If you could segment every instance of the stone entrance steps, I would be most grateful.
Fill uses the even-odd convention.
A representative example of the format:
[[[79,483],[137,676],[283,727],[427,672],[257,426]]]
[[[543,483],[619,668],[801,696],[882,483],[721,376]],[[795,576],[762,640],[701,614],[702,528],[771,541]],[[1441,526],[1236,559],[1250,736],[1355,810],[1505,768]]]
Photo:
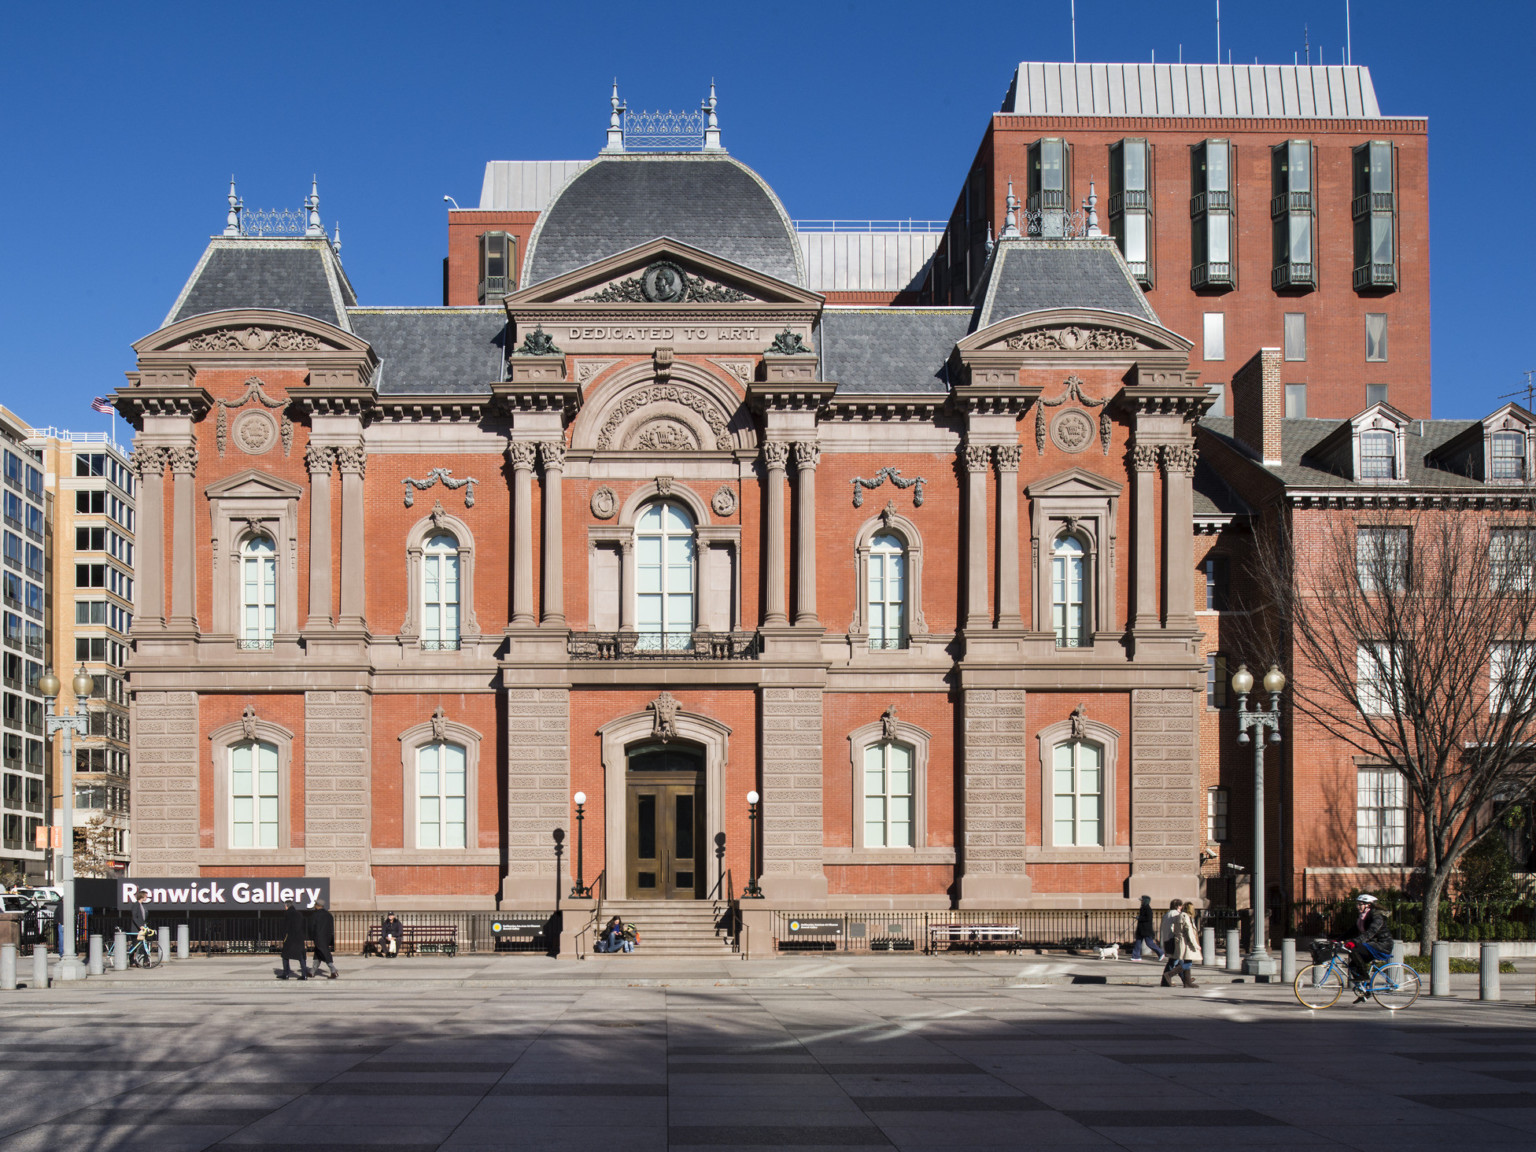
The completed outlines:
[[[684,901],[609,900],[603,902],[599,928],[614,916],[636,925],[641,939],[635,953],[650,956],[692,955],[699,956],[718,956],[732,952],[729,940],[722,930],[717,931],[715,905],[711,900]]]

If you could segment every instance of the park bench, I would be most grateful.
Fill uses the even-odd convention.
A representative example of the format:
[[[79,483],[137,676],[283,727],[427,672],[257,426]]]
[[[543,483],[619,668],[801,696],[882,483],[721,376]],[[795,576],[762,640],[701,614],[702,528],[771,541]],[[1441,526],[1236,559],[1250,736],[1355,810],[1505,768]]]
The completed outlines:
[[[958,950],[979,953],[982,949],[1017,951],[1021,943],[1021,930],[1015,925],[979,924],[936,924],[929,927],[929,951]]]
[[[400,954],[405,955],[424,953],[435,953],[452,956],[458,952],[457,927],[450,925],[402,925],[400,937]],[[364,954],[382,954],[382,925],[374,925],[369,927]]]

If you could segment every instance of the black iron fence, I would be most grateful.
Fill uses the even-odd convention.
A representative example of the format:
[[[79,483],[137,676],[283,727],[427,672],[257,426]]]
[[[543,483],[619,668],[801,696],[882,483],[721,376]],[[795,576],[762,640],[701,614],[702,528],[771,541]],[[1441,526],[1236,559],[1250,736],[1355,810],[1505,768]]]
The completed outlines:
[[[559,922],[556,913],[544,912],[507,914],[490,911],[399,913],[399,918],[406,927],[454,928],[457,951],[473,953],[514,952],[549,954],[558,942]],[[235,915],[189,911],[150,910],[149,921],[173,946],[179,924],[188,923],[191,952],[208,955],[280,953],[284,934],[282,912]],[[336,952],[361,954],[371,929],[381,925],[383,917],[374,912],[335,911]],[[94,911],[81,914],[81,946],[88,935],[99,933],[109,940],[116,929],[133,934],[131,912]],[[543,922],[542,930],[525,927],[534,921]]]
[[[1090,949],[1109,944],[1129,944],[1133,939],[1138,909],[1039,909],[1000,911],[931,911],[804,913],[773,911],[771,932],[776,949],[782,952],[925,952],[1023,947],[1028,948]]]
[[[1440,903],[1439,938],[1448,941],[1536,941],[1536,908],[1526,905],[1494,911],[1481,902],[1444,900]],[[1287,934],[1293,936],[1329,936],[1338,938],[1354,935],[1359,911],[1352,898],[1333,901],[1306,900],[1293,902],[1289,910]],[[1378,904],[1396,938],[1411,942],[1420,940],[1423,901],[1404,894],[1387,891],[1381,894]]]

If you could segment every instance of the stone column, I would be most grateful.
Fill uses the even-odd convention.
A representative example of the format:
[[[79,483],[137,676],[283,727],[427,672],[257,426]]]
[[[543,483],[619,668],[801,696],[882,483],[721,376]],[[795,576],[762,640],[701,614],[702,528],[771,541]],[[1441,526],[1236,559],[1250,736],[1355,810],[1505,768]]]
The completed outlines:
[[[619,625],[622,632],[635,632],[637,607],[636,596],[636,583],[637,577],[634,553],[634,537],[630,535],[620,539],[620,555],[621,563],[620,586]]]
[[[310,534],[309,539],[309,611],[305,631],[330,627],[332,623],[331,499],[330,484],[332,466],[335,459],[335,449],[310,444],[305,451],[305,461],[311,480]]]
[[[543,610],[542,623],[547,626],[565,629],[566,619],[563,607],[563,549],[562,482],[565,453],[564,441],[548,441],[540,443],[540,453],[544,470],[542,535],[543,539],[543,578],[542,582]]]
[[[762,446],[767,470],[766,544],[763,577],[765,592],[765,625],[787,625],[785,566],[785,519],[784,496],[785,468],[791,445],[785,442],[769,441]]]
[[[513,490],[512,513],[513,522],[512,625],[531,626],[536,623],[533,601],[533,556],[531,475],[536,449],[534,442],[513,440],[507,445],[506,454],[513,471]]]
[[[988,599],[987,537],[988,529],[986,512],[988,472],[992,449],[986,446],[969,445],[963,450],[967,472],[967,551],[966,555],[967,589],[965,627],[969,629],[987,628],[991,624]]]
[[[1165,486],[1165,571],[1167,598],[1165,615],[1166,627],[1192,630],[1196,627],[1194,597],[1193,542],[1193,474],[1198,454],[1194,444],[1164,445],[1162,450]]]
[[[171,626],[178,629],[195,630],[195,578],[197,567],[195,556],[195,477],[199,454],[194,444],[170,450],[169,456],[173,477],[173,527],[171,609]]]
[[[1138,444],[1133,448],[1135,532],[1133,583],[1135,591],[1135,601],[1132,632],[1142,632],[1156,629],[1159,624],[1155,491],[1155,474],[1159,453],[1158,446],[1150,444]]]
[[[796,566],[796,604],[795,625],[800,626],[820,627],[816,604],[816,495],[815,478],[819,457],[819,446],[813,442],[797,442],[794,447],[797,470],[796,521],[797,533]]]
[[[1000,628],[1019,629],[1023,627],[1020,608],[1020,585],[1019,496],[1018,473],[1022,452],[1021,445],[1004,445],[995,449],[995,459],[999,482],[998,536],[998,624]]]
[[[366,449],[359,446],[337,449],[336,456],[341,475],[342,491],[342,525],[340,571],[340,627],[361,630],[365,628],[365,578],[364,484],[366,463]]]
[[[138,594],[135,605],[134,630],[163,627],[165,619],[164,584],[165,559],[163,471],[166,463],[167,450],[159,447],[140,447],[133,450],[130,463],[140,481],[137,505],[138,518],[136,579]]]

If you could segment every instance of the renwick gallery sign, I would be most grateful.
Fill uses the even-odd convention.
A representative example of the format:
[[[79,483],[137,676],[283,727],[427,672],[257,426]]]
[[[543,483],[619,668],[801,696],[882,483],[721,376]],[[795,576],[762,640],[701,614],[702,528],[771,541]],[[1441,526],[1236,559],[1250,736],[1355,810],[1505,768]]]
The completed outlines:
[[[241,878],[125,878],[116,881],[117,907],[130,908],[144,891],[150,895],[150,909],[172,908],[217,911],[262,911],[281,910],[289,900],[303,910],[313,909],[318,901],[324,901],[329,905],[329,878],[275,878],[263,877]]]

